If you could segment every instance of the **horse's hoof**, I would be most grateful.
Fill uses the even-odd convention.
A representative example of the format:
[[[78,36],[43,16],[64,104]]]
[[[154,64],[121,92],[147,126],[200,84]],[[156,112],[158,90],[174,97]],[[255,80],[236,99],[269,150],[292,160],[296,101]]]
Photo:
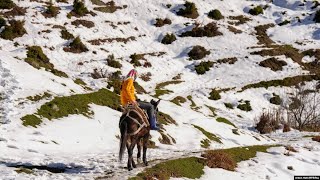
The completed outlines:
[[[145,166],[148,166],[148,162],[144,162]]]
[[[129,171],[133,170],[133,168],[128,168],[128,172]]]
[[[136,168],[137,167],[136,164],[133,164],[133,168]]]

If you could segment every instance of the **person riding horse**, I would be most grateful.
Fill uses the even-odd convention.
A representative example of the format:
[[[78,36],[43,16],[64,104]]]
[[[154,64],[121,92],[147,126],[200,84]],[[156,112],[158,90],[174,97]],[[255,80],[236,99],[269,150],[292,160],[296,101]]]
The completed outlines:
[[[136,79],[138,74],[136,70],[134,69],[132,69],[127,75],[123,82],[122,81],[121,91],[120,95],[121,101],[122,106],[125,107],[130,104],[135,105],[146,111],[148,116],[149,121],[151,130],[159,130],[159,128],[156,123],[157,121],[156,119],[154,106],[150,103],[149,102],[137,101],[135,97],[135,93],[134,82]]]

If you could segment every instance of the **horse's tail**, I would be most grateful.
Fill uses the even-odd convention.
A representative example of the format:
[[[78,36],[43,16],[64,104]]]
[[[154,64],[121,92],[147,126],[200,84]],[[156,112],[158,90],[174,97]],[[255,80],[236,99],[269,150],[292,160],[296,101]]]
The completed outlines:
[[[124,121],[120,124],[120,130],[121,134],[120,143],[119,158],[119,159],[121,163],[122,159],[125,149],[127,138],[127,123],[128,122]]]

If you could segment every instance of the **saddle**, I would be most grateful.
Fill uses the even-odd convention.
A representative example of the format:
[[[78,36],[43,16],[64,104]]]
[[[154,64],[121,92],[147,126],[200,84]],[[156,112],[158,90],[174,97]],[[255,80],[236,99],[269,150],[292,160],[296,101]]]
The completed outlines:
[[[130,104],[126,105],[123,109],[123,114],[121,115],[125,115],[128,116],[131,111],[132,113],[132,111],[136,113],[143,121],[146,125],[147,127],[150,126],[148,119],[149,118],[145,110],[142,109],[136,105]]]

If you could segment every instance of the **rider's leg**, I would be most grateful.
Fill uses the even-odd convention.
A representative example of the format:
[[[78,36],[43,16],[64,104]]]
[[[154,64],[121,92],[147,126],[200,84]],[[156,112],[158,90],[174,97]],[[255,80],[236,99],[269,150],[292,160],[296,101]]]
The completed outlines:
[[[139,101],[138,104],[139,102],[139,107],[146,110],[149,117],[149,119],[150,125],[152,130],[159,130],[159,129],[156,124],[156,120],[154,108],[152,104],[150,103]]]

